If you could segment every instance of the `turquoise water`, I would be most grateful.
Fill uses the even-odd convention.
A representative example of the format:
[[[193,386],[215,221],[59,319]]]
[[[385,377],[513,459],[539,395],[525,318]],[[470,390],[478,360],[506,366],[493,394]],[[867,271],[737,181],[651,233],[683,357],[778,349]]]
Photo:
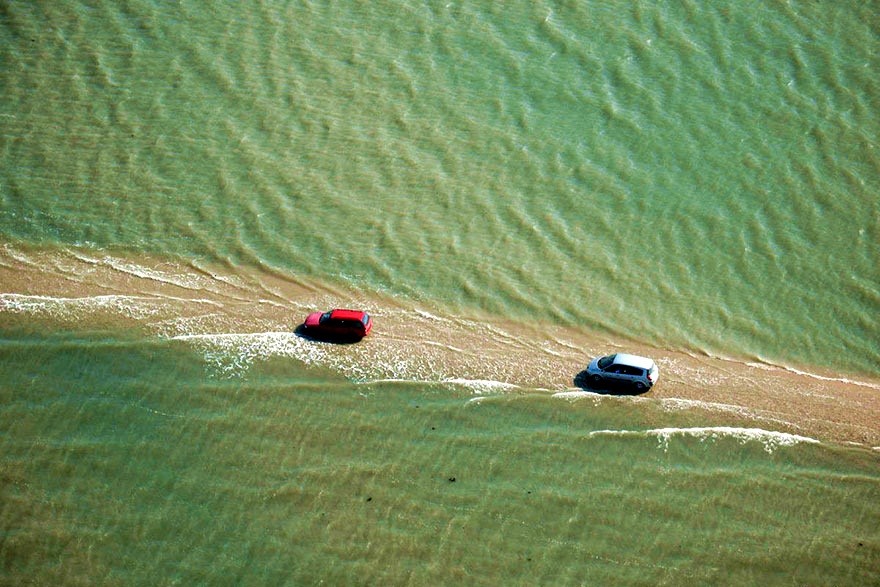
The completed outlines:
[[[0,287],[0,465],[3,476],[2,581],[68,584],[710,584],[874,584],[879,575],[877,450],[819,442],[806,430],[756,428],[729,414],[667,410],[662,403],[569,395],[572,364],[620,339],[655,350],[769,363],[844,379],[878,377],[880,276],[878,21],[872,2],[575,3],[240,3],[62,2],[0,3],[0,251],[8,282]],[[377,336],[360,347],[326,348],[285,336],[308,311],[344,302],[363,305],[377,316]],[[666,385],[682,385],[681,365],[665,358]]]

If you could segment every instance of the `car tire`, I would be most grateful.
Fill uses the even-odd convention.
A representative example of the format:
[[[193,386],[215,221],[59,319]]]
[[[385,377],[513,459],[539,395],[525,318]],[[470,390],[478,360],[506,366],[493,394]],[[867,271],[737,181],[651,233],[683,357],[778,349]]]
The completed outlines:
[[[591,383],[595,385],[598,385],[602,383],[602,378],[598,375],[592,375],[590,378]]]
[[[639,381],[635,383],[635,387],[638,392],[644,392],[647,388],[645,384]]]

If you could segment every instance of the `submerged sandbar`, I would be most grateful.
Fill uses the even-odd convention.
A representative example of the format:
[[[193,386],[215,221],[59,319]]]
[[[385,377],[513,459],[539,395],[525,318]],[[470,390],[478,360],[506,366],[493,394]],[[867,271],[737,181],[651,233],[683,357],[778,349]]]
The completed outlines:
[[[712,356],[706,353],[660,348],[572,328],[520,323],[492,316],[459,316],[425,304],[379,296],[260,269],[225,266],[70,249],[40,250],[7,244],[0,247],[0,328],[9,329],[35,324],[75,330],[118,328],[172,340],[206,350],[223,376],[234,376],[256,361],[279,356],[334,371],[345,377],[363,382],[395,379],[424,382],[476,381],[475,393],[577,392],[576,377],[591,356],[624,349],[653,357],[661,368],[661,381],[649,394],[619,401],[656,401],[663,409],[703,411],[714,420],[876,448],[880,446],[880,379],[770,364],[762,361]],[[340,346],[314,343],[297,337],[293,331],[309,311],[338,306],[354,306],[366,309],[376,318],[376,330],[363,344]]]

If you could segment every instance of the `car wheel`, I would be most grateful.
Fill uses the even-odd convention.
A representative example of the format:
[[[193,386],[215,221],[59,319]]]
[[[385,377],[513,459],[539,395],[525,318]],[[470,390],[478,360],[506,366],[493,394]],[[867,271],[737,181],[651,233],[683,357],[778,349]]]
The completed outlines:
[[[591,383],[595,384],[593,385],[597,385],[602,382],[602,378],[598,375],[592,375],[590,378]]]
[[[638,392],[643,392],[646,390],[646,386],[644,383],[640,382],[636,382],[635,387]]]

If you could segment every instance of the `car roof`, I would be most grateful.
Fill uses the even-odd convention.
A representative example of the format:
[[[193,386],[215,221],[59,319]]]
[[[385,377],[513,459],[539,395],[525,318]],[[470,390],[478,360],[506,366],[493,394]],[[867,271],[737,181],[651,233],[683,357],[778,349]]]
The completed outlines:
[[[648,358],[625,353],[616,353],[614,360],[614,364],[623,364],[644,369],[651,369],[654,365],[654,361]]]
[[[331,311],[331,319],[344,320],[353,320],[357,321],[362,320],[366,313],[362,311],[346,309],[335,309]]]

